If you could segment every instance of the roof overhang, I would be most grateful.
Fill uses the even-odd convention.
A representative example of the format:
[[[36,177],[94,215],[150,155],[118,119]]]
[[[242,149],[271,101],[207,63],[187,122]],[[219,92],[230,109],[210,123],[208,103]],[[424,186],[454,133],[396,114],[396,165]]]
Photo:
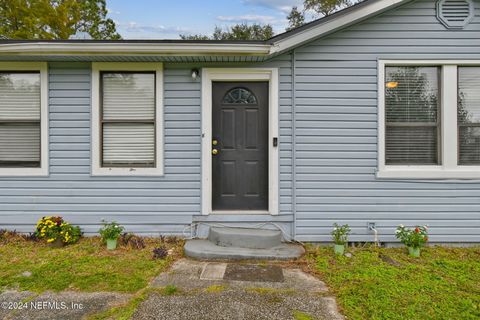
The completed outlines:
[[[84,56],[103,56],[107,55],[124,56],[160,55],[165,56],[248,56],[265,56],[270,54],[271,45],[264,43],[192,43],[170,42],[166,43],[130,42],[74,42],[35,42],[30,42],[6,43],[0,45],[0,56],[11,55],[22,56],[63,56],[67,55]]]
[[[338,30],[354,24],[367,18],[380,13],[405,2],[412,0],[368,0],[321,19],[315,21],[297,29],[277,36],[271,39],[272,48],[269,54],[276,54],[287,51],[291,49],[302,45],[315,39],[320,38]]]
[[[105,41],[19,41],[6,40],[0,43],[0,59],[19,58],[37,59],[49,58],[65,59],[74,56],[76,60],[112,57],[120,58],[125,57],[164,58],[186,57],[185,61],[210,57],[204,61],[262,61],[327,35],[412,0],[367,0],[331,15],[317,20],[295,29],[276,36],[267,41],[199,41],[165,40],[153,41],[143,40]]]

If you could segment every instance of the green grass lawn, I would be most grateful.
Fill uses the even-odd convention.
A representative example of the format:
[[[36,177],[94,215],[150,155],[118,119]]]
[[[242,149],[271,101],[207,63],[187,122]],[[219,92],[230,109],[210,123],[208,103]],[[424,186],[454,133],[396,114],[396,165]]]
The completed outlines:
[[[43,243],[27,241],[18,236],[14,236],[0,242],[0,292],[7,289],[24,290],[39,292],[50,290],[58,291],[63,290],[75,290],[91,292],[98,291],[110,291],[130,293],[135,292],[146,287],[151,279],[167,268],[170,263],[174,258],[170,255],[167,259],[153,260],[152,255],[153,248],[164,245],[160,239],[145,239],[146,247],[142,249],[134,249],[127,247],[121,247],[114,251],[107,251],[104,245],[99,238],[83,238],[76,244],[56,249],[50,247]],[[177,253],[181,251],[181,244],[166,244],[167,248],[174,248]],[[25,272],[32,272],[30,277],[21,276]]]
[[[309,246],[308,250],[307,261],[311,270],[319,275],[328,285],[337,298],[337,302],[348,319],[450,319],[480,319],[480,247],[470,248],[450,248],[434,247],[422,249],[422,258],[410,258],[404,248],[379,248],[348,249],[354,255],[350,258],[333,256],[333,248]],[[387,256],[400,263],[400,267],[384,261],[381,257]]]

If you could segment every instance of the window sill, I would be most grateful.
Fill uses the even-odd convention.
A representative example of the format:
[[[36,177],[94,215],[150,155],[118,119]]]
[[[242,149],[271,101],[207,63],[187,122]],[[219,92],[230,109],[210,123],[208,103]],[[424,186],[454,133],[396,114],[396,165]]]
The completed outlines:
[[[49,176],[49,173],[47,168],[33,168],[29,167],[21,168],[8,168],[4,167],[6,168],[0,168],[0,177],[45,177]]]
[[[480,179],[480,166],[461,166],[451,169],[447,169],[441,166],[393,166],[380,169],[376,172],[376,177],[380,179],[448,179],[471,180]]]
[[[158,168],[93,168],[91,175],[94,176],[148,176],[146,177],[153,176],[163,176],[164,174],[162,169]]]

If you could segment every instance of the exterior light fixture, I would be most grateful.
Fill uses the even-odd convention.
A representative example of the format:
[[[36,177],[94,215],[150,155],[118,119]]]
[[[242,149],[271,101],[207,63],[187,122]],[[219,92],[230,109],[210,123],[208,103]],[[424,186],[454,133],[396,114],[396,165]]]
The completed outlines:
[[[393,81],[392,82],[388,82],[386,83],[386,87],[392,89],[398,87],[398,84],[400,83]]]
[[[199,70],[197,69],[192,69],[192,73],[191,75],[193,80],[196,80],[199,75]]]

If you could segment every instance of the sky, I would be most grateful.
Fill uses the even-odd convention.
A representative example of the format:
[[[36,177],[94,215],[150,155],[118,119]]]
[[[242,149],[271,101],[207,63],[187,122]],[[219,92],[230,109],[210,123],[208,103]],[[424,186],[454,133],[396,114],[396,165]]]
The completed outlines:
[[[301,6],[302,0],[195,0],[107,0],[108,16],[116,22],[117,30],[124,39],[178,39],[180,34],[212,34],[214,26],[227,27],[241,22],[271,24],[276,34],[283,32],[288,24],[286,17],[293,6]]]

